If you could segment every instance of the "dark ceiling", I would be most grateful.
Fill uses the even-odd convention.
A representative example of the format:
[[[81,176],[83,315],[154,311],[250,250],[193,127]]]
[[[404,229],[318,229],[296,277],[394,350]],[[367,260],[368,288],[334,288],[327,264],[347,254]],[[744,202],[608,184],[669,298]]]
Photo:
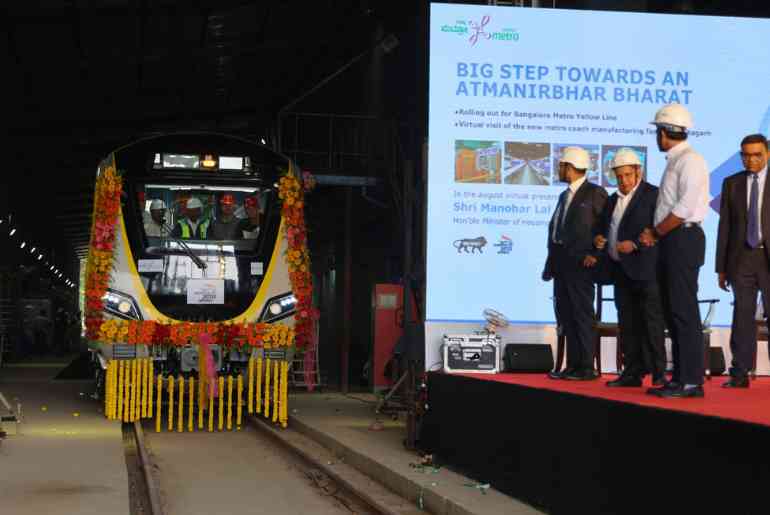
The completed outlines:
[[[5,201],[21,231],[42,246],[83,257],[87,248],[94,174],[98,161],[112,149],[146,134],[179,130],[204,129],[273,139],[277,112],[331,73],[373,47],[387,29],[416,39],[415,26],[424,5],[400,6],[400,2],[334,0],[306,1],[200,0],[196,1],[86,0],[32,2],[19,0],[5,3],[5,90],[6,150],[12,158],[3,176]],[[361,112],[364,101],[360,71],[350,70],[334,81],[335,96],[322,91],[312,97],[314,111]]]
[[[274,140],[277,114],[280,109],[361,54],[368,55],[295,108],[312,112],[363,113],[423,126],[425,115],[425,53],[426,1],[275,0],[69,0],[8,0],[2,8],[6,36],[0,43],[5,62],[3,69],[6,167],[1,176],[0,213],[13,213],[14,222],[32,243],[72,260],[85,255],[88,243],[93,182],[97,162],[112,149],[147,134],[177,130],[206,129]],[[768,2],[732,3],[684,1],[628,0],[624,2],[559,0],[556,7],[648,10],[667,12],[768,16]],[[397,49],[383,57],[380,71],[372,73],[369,51],[384,36],[393,34],[399,42]],[[381,101],[372,102],[372,91],[378,91]]]

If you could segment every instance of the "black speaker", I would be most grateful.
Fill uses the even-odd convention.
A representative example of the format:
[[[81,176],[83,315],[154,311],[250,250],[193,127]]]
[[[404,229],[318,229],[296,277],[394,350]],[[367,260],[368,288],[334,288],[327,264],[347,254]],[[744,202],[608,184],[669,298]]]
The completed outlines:
[[[505,345],[504,358],[504,372],[540,372],[545,373],[551,371],[554,366],[553,354],[550,345],[546,344],[522,344],[510,343]]]
[[[726,365],[724,353],[722,347],[710,347],[709,352],[709,368],[711,376],[718,376],[723,374],[726,369]]]

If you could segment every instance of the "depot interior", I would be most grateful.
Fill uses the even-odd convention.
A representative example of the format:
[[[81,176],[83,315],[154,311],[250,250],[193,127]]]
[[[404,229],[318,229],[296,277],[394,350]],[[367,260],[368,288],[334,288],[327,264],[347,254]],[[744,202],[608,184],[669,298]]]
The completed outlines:
[[[371,386],[365,371],[374,340],[372,294],[376,284],[403,284],[405,267],[417,293],[425,282],[422,225],[427,92],[427,2],[348,1],[306,2],[248,2],[228,0],[189,2],[136,3],[123,0],[101,3],[50,0],[43,9],[19,0],[6,3],[4,59],[4,137],[0,195],[0,290],[4,332],[12,339],[20,334],[25,323],[42,309],[52,318],[60,308],[75,314],[83,289],[81,263],[88,253],[95,173],[99,161],[113,149],[150,135],[183,130],[224,132],[261,142],[292,157],[301,168],[319,176],[346,176],[370,179],[370,186],[320,185],[308,200],[307,221],[320,321],[320,365],[324,383]],[[675,0],[576,0],[556,2],[560,8],[749,16],[770,16],[766,3]],[[22,359],[23,350],[6,347],[7,359]],[[528,5],[533,2],[465,2],[473,4]],[[414,212],[410,228],[404,225],[406,211]],[[538,2],[547,9],[552,2]]]

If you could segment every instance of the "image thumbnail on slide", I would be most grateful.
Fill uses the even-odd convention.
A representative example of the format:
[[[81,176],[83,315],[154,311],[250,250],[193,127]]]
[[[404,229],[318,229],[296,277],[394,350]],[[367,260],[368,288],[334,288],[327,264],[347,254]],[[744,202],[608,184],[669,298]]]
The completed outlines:
[[[455,182],[470,183],[487,183],[500,184],[501,178],[502,148],[500,143],[495,141],[455,140]]]
[[[647,146],[605,145],[602,145],[602,181],[601,185],[607,188],[613,188],[617,187],[617,182],[614,174],[610,166],[616,152],[621,148],[630,148],[637,154],[642,164],[642,180],[646,180],[647,174]]]
[[[586,179],[590,182],[599,185],[600,181],[599,159],[600,155],[600,146],[589,144],[553,144],[553,150],[552,154],[553,162],[553,184],[561,184],[558,177],[558,173],[559,161],[562,156],[563,149],[567,147],[580,147],[586,150],[589,154],[591,161],[590,167],[586,173]]]
[[[504,183],[520,185],[551,185],[550,143],[532,143],[506,142],[503,163]]]

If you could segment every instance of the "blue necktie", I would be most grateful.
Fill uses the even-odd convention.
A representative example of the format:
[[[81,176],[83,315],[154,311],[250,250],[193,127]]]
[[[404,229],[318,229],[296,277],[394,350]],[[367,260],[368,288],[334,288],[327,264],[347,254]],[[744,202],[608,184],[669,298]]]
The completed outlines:
[[[747,228],[747,244],[753,249],[758,247],[760,242],[759,233],[759,221],[758,217],[759,205],[759,198],[758,177],[756,173],[752,173],[752,178],[753,178],[751,187]]]
[[[563,222],[565,218],[566,212],[565,214],[566,209],[565,209],[568,196],[568,190],[565,190],[561,195],[559,199],[557,211],[557,217],[555,221],[554,221],[556,225],[555,229],[554,238],[555,242],[560,243],[562,242],[562,236]]]

